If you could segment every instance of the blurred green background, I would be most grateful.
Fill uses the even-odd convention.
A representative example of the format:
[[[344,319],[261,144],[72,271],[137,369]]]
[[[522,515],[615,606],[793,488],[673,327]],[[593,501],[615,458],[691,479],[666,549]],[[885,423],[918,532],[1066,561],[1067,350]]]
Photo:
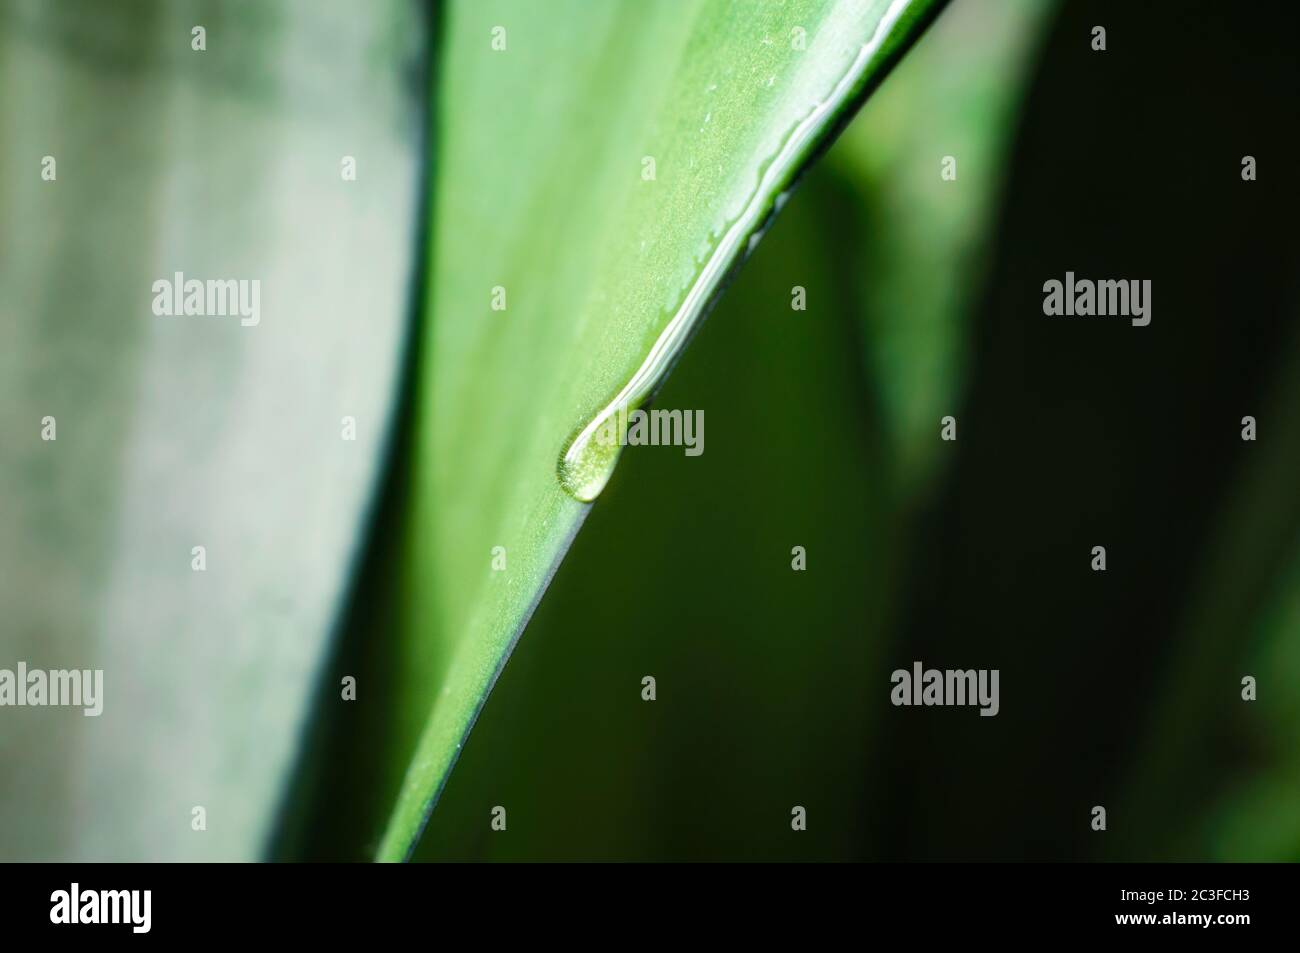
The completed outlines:
[[[1300,80],[1277,30],[1213,7],[1107,6],[1108,51],[1089,48],[1097,11],[1085,4],[969,2],[949,7],[811,173],[728,291],[655,404],[706,410],[709,451],[696,460],[662,448],[631,448],[567,556],[487,705],[428,825],[416,859],[1292,860],[1298,858],[1295,605],[1297,431],[1292,425],[1296,239],[1290,224],[1296,198],[1283,176],[1242,183],[1241,156],[1287,156],[1295,131],[1284,119]],[[1041,314],[1041,281],[1066,272],[1153,278],[1154,324],[1048,322]],[[888,673],[918,659],[936,666],[1001,668],[1002,714],[890,707]],[[368,786],[371,731],[335,734],[330,800],[313,818],[311,856],[365,855],[376,832],[362,809],[320,840],[338,813],[337,794]],[[353,628],[368,629],[382,589],[373,578],[358,589]],[[380,561],[403,517],[400,485],[373,546]],[[1242,442],[1240,416],[1270,420],[1267,440]],[[957,416],[958,442],[939,441],[941,416]],[[1108,572],[1091,572],[1091,548],[1107,546]],[[807,288],[808,312],[789,310],[792,286]],[[791,806],[807,807],[808,831],[790,830]],[[1241,677],[1260,680],[1258,701],[1241,701]],[[1092,806],[1108,808],[1108,831],[1091,831]],[[790,571],[793,545],[807,548],[808,571]],[[939,178],[944,155],[959,159],[956,182]],[[509,811],[505,833],[488,825],[496,805]],[[657,701],[641,700],[643,676],[657,678]]]
[[[1292,10],[1240,12],[1222,4],[954,0],[805,178],[706,322],[654,405],[704,409],[706,453],[633,446],[582,527],[482,712],[420,841],[415,860],[1300,860],[1300,368],[1297,193],[1289,179],[1300,78]],[[132,151],[150,133],[156,65],[112,44],[117,16],[90,5],[49,20],[31,4],[0,0],[0,77],[30,76],[42,56],[58,67],[55,129],[76,129],[123,168],[111,192],[87,180],[52,212],[12,168],[40,156],[36,90],[1,81],[0,288],[6,403],[16,433],[56,397],[145,436],[135,403],[138,374],[154,374],[149,404],[212,407],[233,374],[255,392],[228,412],[264,423],[226,447],[204,428],[194,482],[135,478],[133,508],[78,502],[112,494],[111,473],[60,490],[39,461],[4,451],[6,655],[32,660],[64,639],[139,667],[173,645],[118,744],[78,761],[78,719],[0,724],[0,857],[372,857],[416,742],[409,714],[437,692],[402,669],[415,631],[408,560],[416,523],[418,375],[429,341],[414,333],[429,278],[419,163],[439,175],[437,138],[420,129],[419,111],[439,109],[438,9],[385,3],[364,36],[345,29],[356,9],[337,4],[200,5],[176,14],[140,2],[135,23],[177,23],[218,10],[248,36],[318,38],[285,61],[250,47],[227,85],[175,107],[214,141],[262,143],[261,164],[172,131],[162,158]],[[212,257],[241,240],[246,256],[277,256],[306,288],[347,266],[348,275],[296,304],[303,325],[334,330],[312,351],[290,324],[272,367],[247,365],[228,339],[140,348],[103,333],[113,364],[67,357],[85,338],[49,340],[49,323],[95,291],[107,316],[133,306],[106,245],[144,275],[187,241]],[[207,594],[108,573],[157,532],[184,548],[197,530],[156,499],[164,492],[203,498],[210,523],[254,536],[268,557],[249,609],[244,575]],[[389,169],[350,202],[298,195],[282,214],[315,216],[274,231],[261,203],[308,154],[348,152],[344,132],[391,144]],[[1153,324],[1044,318],[1041,283],[1065,273],[1153,279]],[[1001,669],[1001,714],[890,706],[889,673],[918,659],[933,667]],[[153,829],[164,809],[180,811],[219,783],[241,826],[199,846]],[[332,394],[343,388],[366,406],[366,445],[339,459]],[[265,493],[211,502],[210,487],[244,472],[240,448],[264,461]],[[208,212],[165,205],[176,168],[211,183]],[[104,83],[123,105],[104,128],[67,118]],[[260,609],[297,637],[228,638]],[[46,514],[89,555],[76,564],[30,514]],[[62,285],[49,261],[89,261],[85,287]],[[203,665],[228,666],[231,693],[204,695]],[[321,403],[321,438],[285,439]],[[202,393],[184,392],[202,352],[214,363]],[[339,704],[342,676],[357,677],[357,701]],[[1107,572],[1089,570],[1092,546],[1107,546]],[[1258,441],[1239,439],[1244,414],[1259,419]],[[1259,181],[1242,182],[1240,160],[1258,157]],[[1107,51],[1089,48],[1093,24],[1107,25]],[[957,417],[958,441],[939,440],[943,416]],[[1258,678],[1258,701],[1241,701],[1242,676]],[[1107,807],[1108,830],[1090,830],[1092,806]],[[791,831],[792,806],[807,808],[807,831]],[[489,828],[494,806],[508,810],[507,831]],[[806,288],[807,311],[790,309],[793,287]],[[793,546],[807,550],[807,570],[791,571]],[[656,678],[657,700],[642,701],[642,677]],[[956,181],[940,178],[943,157],[956,157]],[[343,360],[364,339],[370,360]],[[556,181],[556,202],[582,182]],[[189,641],[138,635],[185,630]]]

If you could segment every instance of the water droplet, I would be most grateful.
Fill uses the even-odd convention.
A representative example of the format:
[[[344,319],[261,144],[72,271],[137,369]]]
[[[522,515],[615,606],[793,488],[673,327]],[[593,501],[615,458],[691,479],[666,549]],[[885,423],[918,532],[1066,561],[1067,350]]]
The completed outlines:
[[[878,52],[909,0],[892,0],[869,41],[860,48],[855,60],[827,96],[820,100],[787,134],[777,152],[760,167],[756,186],[741,210],[701,258],[703,264],[682,301],[633,375],[611,400],[572,436],[558,460],[557,475],[563,489],[580,502],[589,503],[597,498],[612,475],[624,443],[629,413],[645,404],[676,361],[720,281],[743,248],[753,249],[751,239],[759,236],[770,215],[785,202],[791,180],[834,107],[843,100]]]
[[[596,417],[573,436],[559,461],[558,476],[564,490],[581,503],[593,502],[604,488],[613,472],[622,448],[626,433],[627,408],[619,415],[620,404],[611,403]]]

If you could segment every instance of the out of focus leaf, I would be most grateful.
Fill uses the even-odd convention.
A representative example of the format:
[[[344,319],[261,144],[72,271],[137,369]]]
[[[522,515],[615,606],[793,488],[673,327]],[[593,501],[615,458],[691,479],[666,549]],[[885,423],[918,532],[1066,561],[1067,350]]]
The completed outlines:
[[[1300,467],[1300,423],[1293,410],[1300,405],[1300,337],[1296,337],[1271,392],[1255,416],[1262,431],[1247,447],[1244,464],[1220,511],[1180,633],[1179,650],[1161,680],[1155,705],[1143,728],[1122,811],[1128,823],[1151,832],[1144,856],[1173,860],[1300,861],[1300,692],[1300,566],[1297,562],[1300,501],[1294,486]],[[1255,678],[1255,699],[1243,699],[1243,677]],[[1235,768],[1204,777],[1206,761]],[[1131,851],[1121,844],[1114,853],[1131,858]]]
[[[246,859],[259,855],[270,832],[385,443],[405,320],[419,198],[420,90],[406,82],[424,36],[419,8],[398,0],[358,6],[345,0],[209,3],[5,0],[0,6],[0,409],[4,438],[0,467],[1,667],[104,669],[103,715],[88,719],[76,708],[6,708],[0,716],[0,855],[7,859]],[[238,317],[156,317],[151,283],[180,271],[188,278],[260,280],[260,324],[244,328]],[[191,571],[194,546],[206,547],[206,571]],[[44,416],[56,417],[56,441],[41,440]],[[195,25],[206,29],[206,51],[190,46]],[[356,181],[343,179],[343,156],[357,160]],[[344,416],[356,419],[356,441],[343,439]],[[196,806],[206,811],[206,832],[191,828]],[[47,154],[56,160],[54,181],[40,176]]]
[[[1234,735],[1250,740],[1241,746],[1247,756],[1238,758],[1243,770],[1239,776],[1229,775],[1216,805],[1193,831],[1199,856],[1221,861],[1300,862],[1300,736],[1300,695],[1293,688],[1300,683],[1300,576],[1300,564],[1293,564],[1279,581],[1274,606],[1261,617],[1257,632],[1238,672],[1228,668],[1231,677],[1221,679],[1216,687],[1235,681],[1236,693],[1227,695],[1228,719],[1238,730]],[[1257,696],[1252,703],[1242,699],[1242,678],[1248,675],[1256,679]]]
[[[1044,25],[1058,6],[1057,0],[974,0],[953,5],[944,15],[943,28],[932,31],[900,67],[887,89],[871,100],[827,157],[827,164],[853,187],[848,191],[864,221],[858,265],[840,279],[852,285],[864,326],[864,355],[872,388],[881,400],[895,474],[915,498],[926,486],[945,444],[933,438],[944,415],[957,414],[964,394],[974,315],[980,303],[992,248],[989,238],[1000,206],[1017,112],[1028,91],[1029,77]]]
[[[781,3],[510,2],[450,4],[439,93],[439,165],[436,178],[428,351],[423,377],[423,414],[415,472],[416,538],[412,551],[411,641],[397,697],[426,720],[378,856],[389,860],[406,857],[497,674],[587,509],[557,482],[557,463],[567,441],[630,380],[674,316],[697,319],[813,153],[917,34],[940,4],[931,0],[797,0]],[[492,571],[494,551],[508,561],[506,570]]]
[[[1232,782],[1248,780],[1266,747],[1239,728],[1249,716],[1239,695],[1248,637],[1295,552],[1296,504],[1293,425],[1269,396],[1293,327],[1296,193],[1285,178],[1241,179],[1241,153],[1291,155],[1295,126],[1258,118],[1287,112],[1297,87],[1297,64],[1279,30],[1262,30],[1214,2],[1196,3],[1190,27],[1171,43],[1168,14],[1149,4],[1118,4],[1106,24],[1114,41],[1104,57],[1082,42],[1096,22],[1095,4],[1065,2],[1044,43],[1007,165],[1009,187],[988,241],[994,260],[972,329],[970,372],[946,478],[918,539],[906,624],[895,660],[998,668],[1003,695],[997,718],[952,718],[916,712],[889,722],[890,843],[883,856],[909,859],[1202,859],[1205,841],[1187,839]],[[1069,270],[1079,275],[1143,277],[1156,289],[1153,322],[1055,320],[1042,314],[1042,282]],[[1240,439],[1244,414],[1259,416],[1260,442]],[[1235,69],[1208,73],[1199,66],[1230,50]],[[1212,228],[1181,227],[1189,201]],[[1096,805],[1107,809],[1107,831],[1092,829]],[[1097,545],[1109,556],[1104,573],[1089,562]],[[1180,156],[1169,173],[1133,174]],[[1091,118],[1104,117],[1104,132],[1087,133]],[[1259,465],[1264,479],[1236,482]]]

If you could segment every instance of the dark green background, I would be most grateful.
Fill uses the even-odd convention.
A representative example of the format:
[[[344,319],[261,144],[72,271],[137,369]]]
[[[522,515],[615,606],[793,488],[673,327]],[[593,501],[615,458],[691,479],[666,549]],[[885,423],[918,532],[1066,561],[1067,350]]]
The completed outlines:
[[[417,859],[1300,859],[1296,573],[1300,451],[1294,162],[1300,69],[1293,12],[1209,3],[1148,4],[1064,3],[1044,38],[1009,156],[1002,207],[986,233],[993,264],[988,281],[971,289],[969,382],[954,405],[960,439],[940,446],[926,482],[900,467],[870,372],[872,247],[888,240],[866,199],[829,163],[815,168],[737,278],[657,400],[657,407],[704,409],[706,453],[690,459],[674,448],[631,448],[574,544],[483,712],[427,828]],[[405,454],[399,452],[337,665],[369,688],[345,715],[324,691],[323,774],[303,774],[311,808],[288,812],[302,841],[289,855],[361,858],[374,844],[394,780],[383,780],[383,644],[395,539],[402,533]],[[936,667],[1001,669],[1001,714],[889,706],[889,672],[918,660]],[[1045,318],[1041,284],[1068,271],[1090,278],[1150,278],[1154,320],[1144,329],[1117,318]],[[1259,678],[1259,701],[1240,701],[1242,675]],[[1242,415],[1259,418],[1259,441],[1240,440]],[[1107,806],[1108,831],[1090,831],[1092,805]],[[808,288],[808,311],[790,311],[791,286]],[[1089,49],[1095,22],[1108,28],[1107,52]],[[1093,545],[1107,546],[1107,572],[1089,570]],[[488,829],[493,806],[508,808],[508,831]],[[1242,182],[1239,161],[1256,156],[1260,180]],[[790,808],[807,807],[808,831],[791,831]],[[807,547],[808,571],[791,571],[793,545]],[[640,700],[642,676],[657,678],[657,701]]]

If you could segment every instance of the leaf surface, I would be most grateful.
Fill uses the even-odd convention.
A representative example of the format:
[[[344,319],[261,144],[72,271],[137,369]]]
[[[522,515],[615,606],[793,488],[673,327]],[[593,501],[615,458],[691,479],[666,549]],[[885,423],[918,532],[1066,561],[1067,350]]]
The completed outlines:
[[[439,100],[431,285],[414,490],[416,536],[411,548],[408,639],[399,694],[407,726],[423,726],[378,855],[391,861],[408,856],[484,699],[587,510],[558,480],[561,457],[573,439],[621,394],[635,407],[648,397],[800,172],[941,6],[931,0],[793,0],[783,3],[497,2],[451,4],[447,12]],[[575,483],[595,493],[613,460],[600,460]],[[627,579],[635,575],[634,541],[629,541]]]

